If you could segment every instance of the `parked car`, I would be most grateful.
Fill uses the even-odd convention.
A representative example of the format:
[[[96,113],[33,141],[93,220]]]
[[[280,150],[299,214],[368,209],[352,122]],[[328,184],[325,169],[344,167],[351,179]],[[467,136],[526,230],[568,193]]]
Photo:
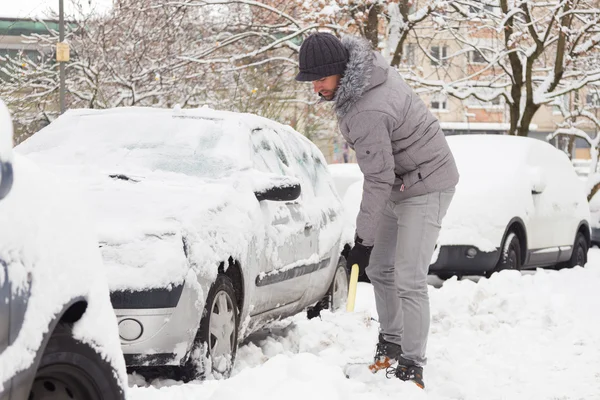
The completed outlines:
[[[87,225],[85,213],[74,192],[52,174],[43,171],[31,161],[18,154],[12,155],[12,124],[6,106],[0,101],[0,396],[0,400],[53,399],[124,399],[127,382],[125,365],[118,338],[117,321],[111,307],[108,288],[97,240]]]
[[[179,379],[190,380],[211,374],[217,378],[229,375],[233,366],[238,342],[267,323],[307,310],[315,316],[321,308],[338,309],[346,299],[348,277],[342,254],[343,209],[322,154],[314,144],[291,128],[257,116],[202,108],[193,110],[142,108],[135,107],[104,110],[71,110],[18,146],[18,150],[66,177],[86,191],[88,200],[95,210],[104,261],[108,266],[112,303],[119,321],[119,332],[126,361],[131,370],[147,373],[157,369],[144,367],[167,366]]]
[[[445,279],[454,275],[487,275],[505,269],[528,269],[540,267],[562,267],[584,265],[587,261],[587,253],[591,243],[590,213],[583,186],[566,154],[547,143],[533,138],[499,135],[474,135],[447,136],[458,167],[460,178],[453,201],[444,220],[429,272]],[[363,194],[358,181],[347,188],[347,195],[360,199]],[[355,208],[349,212],[356,216],[360,201],[345,198],[345,203]]]

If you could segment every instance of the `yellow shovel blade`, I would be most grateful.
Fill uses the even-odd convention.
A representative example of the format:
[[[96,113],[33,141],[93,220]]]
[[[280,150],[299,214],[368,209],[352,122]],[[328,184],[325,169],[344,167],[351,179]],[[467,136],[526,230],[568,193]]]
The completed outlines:
[[[353,312],[354,310],[356,294],[356,291],[358,279],[359,268],[358,264],[353,264],[351,270],[349,285],[347,304],[347,312]]]

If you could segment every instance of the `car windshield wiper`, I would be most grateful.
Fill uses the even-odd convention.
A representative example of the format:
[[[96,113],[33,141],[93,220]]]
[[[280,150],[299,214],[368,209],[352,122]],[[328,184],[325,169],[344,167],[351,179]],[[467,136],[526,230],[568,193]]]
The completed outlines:
[[[110,174],[109,177],[115,179],[123,180],[126,181],[139,182],[139,180],[134,179],[126,175],[122,174]]]

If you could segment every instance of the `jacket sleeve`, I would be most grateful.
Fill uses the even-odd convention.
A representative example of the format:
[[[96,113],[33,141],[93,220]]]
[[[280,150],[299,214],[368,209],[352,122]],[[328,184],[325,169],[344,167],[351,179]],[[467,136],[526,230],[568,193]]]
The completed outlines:
[[[377,111],[362,111],[353,116],[348,122],[349,136],[355,150],[358,164],[364,176],[363,195],[356,223],[356,235],[362,239],[364,245],[371,247],[374,243],[377,226],[385,206],[390,197],[391,191],[395,180],[394,159],[392,154],[391,135],[394,119],[387,114]]]

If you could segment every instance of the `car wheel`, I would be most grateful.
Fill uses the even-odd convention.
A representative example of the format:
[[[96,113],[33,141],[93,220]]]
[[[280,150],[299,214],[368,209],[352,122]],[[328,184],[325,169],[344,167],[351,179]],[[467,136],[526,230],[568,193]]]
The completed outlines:
[[[230,278],[224,275],[219,275],[209,291],[193,350],[183,370],[182,380],[187,381],[205,377],[206,371],[211,371],[215,378],[228,378],[231,374],[235,359],[238,344],[239,312],[237,306],[237,300],[233,284]]]
[[[124,392],[115,378],[112,366],[89,345],[73,338],[71,324],[59,323],[52,334],[44,351],[31,388],[29,399],[82,399],[97,400],[124,399]]]
[[[518,238],[514,232],[509,232],[505,240],[499,262],[493,272],[498,272],[502,270],[521,270],[521,247],[520,242]]]
[[[568,267],[582,266],[583,268],[587,262],[588,245],[585,236],[580,232],[578,232],[575,241],[571,258],[568,264]]]
[[[348,295],[349,283],[349,278],[345,258],[341,257],[336,269],[336,271],[331,285],[326,297],[326,298],[330,299],[326,307],[332,311],[336,311],[343,308],[346,304]]]
[[[337,265],[331,285],[323,299],[321,300],[315,305],[307,309],[307,317],[310,319],[320,316],[321,310],[328,309],[332,311],[336,311],[342,308],[346,305],[348,295],[349,281],[348,271],[347,270],[345,257],[341,256]]]

